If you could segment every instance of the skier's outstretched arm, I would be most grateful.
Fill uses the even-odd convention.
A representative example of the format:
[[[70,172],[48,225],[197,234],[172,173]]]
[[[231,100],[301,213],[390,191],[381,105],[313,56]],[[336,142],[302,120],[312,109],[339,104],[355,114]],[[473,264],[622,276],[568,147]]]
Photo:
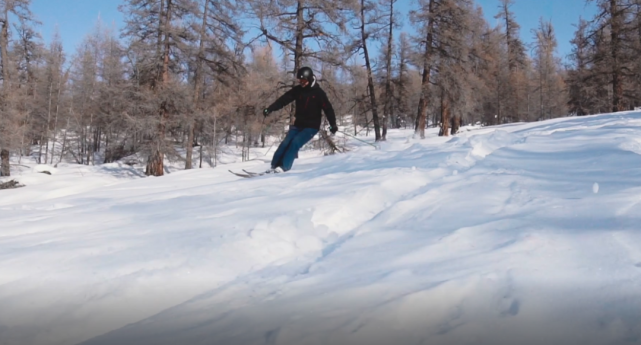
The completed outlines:
[[[327,96],[323,91],[324,100],[323,98],[322,104],[322,108],[329,123],[332,128],[337,129],[335,112],[332,105]]]
[[[292,88],[280,97],[266,109],[270,112],[278,111],[289,104],[295,100],[295,88]]]

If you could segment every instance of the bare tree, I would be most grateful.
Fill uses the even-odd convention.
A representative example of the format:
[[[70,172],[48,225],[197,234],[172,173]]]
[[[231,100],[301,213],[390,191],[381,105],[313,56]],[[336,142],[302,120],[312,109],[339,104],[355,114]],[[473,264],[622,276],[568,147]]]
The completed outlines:
[[[352,53],[357,52],[361,52],[364,60],[367,80],[367,91],[372,119],[374,126],[375,140],[378,141],[382,139],[380,122],[378,112],[378,104],[376,96],[376,90],[372,74],[372,63],[370,59],[370,54],[368,48],[368,40],[375,36],[383,31],[385,27],[381,23],[381,17],[378,3],[374,1],[359,0],[356,10],[357,25],[359,34],[359,38],[352,44],[351,49]]]
[[[572,57],[573,65],[568,73],[569,94],[571,111],[580,115],[590,113],[625,110],[641,103],[638,99],[638,77],[637,70],[641,70],[638,60],[638,55],[641,51],[641,21],[640,17],[641,3],[637,0],[589,0],[595,2],[599,11],[590,21],[580,21],[572,43],[574,47]]]
[[[386,140],[388,122],[391,121],[393,123],[392,127],[396,127],[396,123],[393,102],[393,72],[392,59],[394,51],[394,29],[398,27],[397,19],[398,15],[395,10],[395,5],[398,0],[381,0],[381,6],[385,7],[387,11],[386,16],[387,20],[385,24],[387,33],[386,44],[383,50],[385,65],[384,89],[383,98],[384,110],[383,119],[382,140]]]
[[[437,17],[435,13],[439,4],[437,0],[419,0],[420,10],[412,12],[410,17],[413,23],[420,25],[420,32],[425,39],[420,41],[424,51],[422,59],[422,72],[421,91],[415,125],[415,131],[419,134],[421,139],[425,139],[425,128],[427,124],[427,113],[430,97],[430,76],[432,72],[433,64],[434,40],[434,33]]]
[[[14,97],[12,95],[13,83],[18,81],[13,79],[15,70],[9,54],[10,32],[11,20],[16,17],[20,23],[28,22],[33,20],[33,16],[30,11],[30,0],[2,0],[0,3],[0,54],[2,74],[2,90],[0,96],[0,110],[4,114],[0,119],[0,176],[10,176],[10,158],[11,150],[20,146],[17,143],[20,137],[16,130],[20,128],[21,117],[16,108]]]
[[[341,38],[337,35],[336,30],[342,33],[346,32],[346,22],[347,0],[326,1],[322,0],[304,0],[286,1],[254,0],[249,3],[253,13],[259,19],[261,36],[265,38],[270,42],[276,43],[284,52],[292,57],[293,65],[290,72],[293,76],[298,69],[302,67],[304,62],[324,62],[336,65],[342,65],[341,55],[331,54],[337,51],[337,47],[342,46]],[[290,125],[294,122],[293,104],[290,110]],[[305,43],[309,40],[315,41],[314,47]]]
[[[606,13],[609,12],[610,46],[612,72],[612,88],[613,92],[612,105],[612,111],[615,112],[623,110],[623,76],[622,74],[623,62],[621,58],[622,52],[622,38],[625,12],[622,6],[622,0],[609,0],[607,1],[598,1],[602,8],[606,9]]]
[[[402,32],[399,39],[398,51],[397,76],[394,81],[395,90],[394,99],[395,106],[398,111],[398,115],[394,121],[394,128],[398,128],[402,126],[407,126],[411,117],[410,114],[410,91],[412,88],[410,75],[411,71],[409,66],[411,62],[410,60],[411,50],[409,38],[407,33]]]
[[[573,47],[570,56],[573,66],[569,69],[567,78],[568,88],[568,104],[570,113],[572,113],[580,116],[590,114],[592,110],[591,99],[588,88],[588,77],[590,73],[589,68],[589,61],[591,57],[591,47],[587,36],[588,22],[580,18],[574,37],[571,41]]]
[[[66,81],[63,75],[63,66],[65,62],[65,57],[59,33],[56,31],[45,56],[45,73],[47,93],[46,100],[46,115],[45,126],[43,132],[43,140],[45,144],[44,160],[44,164],[52,162],[55,149],[58,114],[59,114],[61,94]],[[49,149],[51,143],[51,160],[49,160]]]
[[[421,138],[425,138],[424,132],[426,125],[428,107],[431,100],[436,95],[431,92],[430,86],[433,82],[438,85],[438,94],[441,98],[440,106],[442,115],[441,122],[441,135],[449,135],[449,113],[453,104],[452,101],[466,95],[465,81],[468,58],[467,53],[467,39],[469,35],[469,15],[471,8],[470,0],[421,0],[419,10],[412,13],[412,22],[421,25],[421,32],[425,39],[420,41],[423,46],[423,67],[421,89],[421,96],[416,121],[416,130]]]
[[[502,79],[500,83],[504,86],[500,92],[507,95],[504,112],[499,114],[498,122],[502,123],[506,121],[520,121],[522,117],[523,112],[521,108],[526,102],[523,87],[526,81],[526,72],[528,60],[525,50],[525,47],[519,36],[520,26],[517,22],[514,13],[510,10],[515,0],[500,0],[499,11],[495,18],[500,19],[503,25],[504,45],[507,54],[505,61],[507,72],[501,75]]]
[[[195,131],[205,120],[205,110],[203,100],[207,88],[206,81],[210,79],[216,82],[226,84],[232,79],[241,80],[237,78],[244,73],[238,54],[242,50],[243,44],[241,40],[243,30],[236,20],[239,10],[237,3],[229,0],[199,0],[192,8],[192,16],[195,20],[191,27],[193,42],[191,49],[186,52],[191,65],[193,76],[192,80],[193,86],[193,113],[186,118],[187,126],[186,156],[185,169],[192,169],[192,152],[196,138]],[[233,49],[227,42],[232,42],[238,50]]]
[[[565,113],[565,99],[561,98],[564,94],[563,91],[565,88],[559,70],[560,60],[555,55],[557,43],[552,24],[548,21],[541,19],[538,29],[533,30],[535,42],[534,67],[538,78],[538,85],[535,91],[538,92],[539,104],[539,110],[538,119],[547,119],[559,116]]]
[[[171,115],[178,113],[178,107],[190,105],[182,100],[186,95],[177,88],[179,78],[172,78],[173,74],[181,72],[182,66],[177,59],[181,50],[186,48],[188,41],[194,39],[189,33],[185,19],[186,15],[193,12],[194,1],[190,0],[127,0],[120,8],[125,15],[125,28],[122,35],[131,40],[130,54],[136,55],[135,69],[134,73],[141,91],[140,95],[151,100],[157,108],[155,116],[151,117],[150,109],[145,109],[143,117],[155,128],[144,134],[147,138],[146,148],[148,155],[146,175],[162,176],[164,172],[164,154],[173,151],[173,147],[167,144],[165,138]],[[144,96],[145,91],[151,91],[150,95]]]
[[[472,100],[471,93],[471,60],[469,54],[472,31],[471,26],[471,13],[472,5],[469,0],[445,0],[439,5],[438,20],[439,24],[438,29],[435,33],[435,56],[437,60],[435,76],[440,89],[441,102],[440,136],[447,136],[451,134],[455,134],[458,129],[463,113],[467,111]],[[455,123],[450,131],[451,122]]]

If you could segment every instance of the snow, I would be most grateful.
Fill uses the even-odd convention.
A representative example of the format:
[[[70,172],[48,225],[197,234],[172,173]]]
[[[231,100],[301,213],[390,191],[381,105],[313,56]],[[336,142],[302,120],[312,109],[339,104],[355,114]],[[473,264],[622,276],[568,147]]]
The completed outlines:
[[[306,150],[288,173],[243,180],[228,173],[226,169],[261,171],[268,167],[267,149],[253,149],[253,160],[188,171],[177,171],[160,178],[143,178],[140,169],[117,163],[95,166],[60,164],[52,175],[37,173],[47,167],[31,167],[11,176],[27,187],[0,192],[0,344],[536,344],[641,344],[641,111],[489,127],[469,127],[450,139],[438,137],[433,129],[426,140],[415,139],[410,130],[392,130],[378,149],[348,138],[350,153],[324,157],[319,151]]]

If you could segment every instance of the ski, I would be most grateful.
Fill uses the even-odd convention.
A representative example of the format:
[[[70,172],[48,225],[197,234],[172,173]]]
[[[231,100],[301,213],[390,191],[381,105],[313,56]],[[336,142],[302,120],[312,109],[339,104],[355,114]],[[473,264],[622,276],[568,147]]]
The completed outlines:
[[[255,176],[244,173],[235,172],[231,170],[227,170],[231,173],[235,175],[240,177],[247,178],[255,177]]]
[[[266,172],[259,173],[248,171],[244,169],[242,169],[242,171],[249,175],[253,177],[262,176],[266,174]]]
[[[240,177],[247,178],[258,177],[266,175],[276,174],[277,173],[263,172],[260,173],[248,171],[244,169],[241,170],[244,172],[235,172],[231,170],[227,170],[231,173],[235,175]]]
[[[243,173],[237,172],[231,171],[233,170],[227,170],[231,173],[237,176],[245,178],[249,178],[262,176],[266,174],[265,172],[261,173],[251,172],[244,169],[243,168]]]

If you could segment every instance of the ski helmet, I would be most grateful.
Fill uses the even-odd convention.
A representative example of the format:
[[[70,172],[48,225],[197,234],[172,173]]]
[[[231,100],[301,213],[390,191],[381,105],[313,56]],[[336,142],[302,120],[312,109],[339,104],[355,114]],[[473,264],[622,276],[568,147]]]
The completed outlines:
[[[297,73],[297,79],[304,79],[310,82],[311,84],[313,81],[314,75],[312,69],[308,67],[303,67],[299,69]]]

